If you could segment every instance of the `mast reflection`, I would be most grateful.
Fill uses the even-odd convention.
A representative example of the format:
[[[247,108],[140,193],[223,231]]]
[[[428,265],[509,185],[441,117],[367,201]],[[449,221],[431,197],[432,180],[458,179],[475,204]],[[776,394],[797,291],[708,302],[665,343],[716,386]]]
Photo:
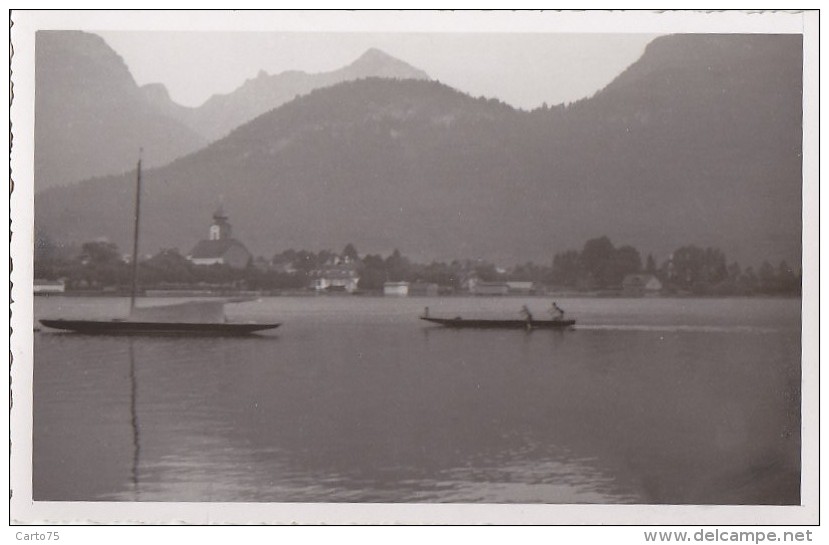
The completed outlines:
[[[130,385],[130,410],[133,450],[131,474],[131,478],[134,496],[136,501],[138,500],[139,490],[139,471],[140,449],[140,432],[137,409],[137,387],[134,343],[131,337],[128,340],[129,369]]]

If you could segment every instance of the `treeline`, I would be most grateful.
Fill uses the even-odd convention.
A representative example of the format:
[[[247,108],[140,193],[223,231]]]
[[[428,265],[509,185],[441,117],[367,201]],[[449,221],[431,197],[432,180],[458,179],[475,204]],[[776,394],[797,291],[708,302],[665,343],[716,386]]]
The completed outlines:
[[[130,288],[132,279],[132,266],[129,259],[123,255],[115,244],[108,242],[87,242],[75,253],[60,252],[46,246],[35,250],[34,275],[36,279],[53,280],[63,280],[67,290],[99,290],[104,289],[125,290]],[[240,270],[224,265],[196,266],[176,249],[163,249],[150,258],[139,260],[138,275],[139,283],[142,288],[187,288],[262,289],[249,287],[256,284],[257,271],[252,265]],[[292,275],[281,275],[279,286],[300,288],[305,286],[305,281]]]
[[[738,262],[729,262],[721,250],[709,247],[703,248],[693,245],[681,246],[659,265],[650,254],[643,262],[638,251],[630,246],[615,247],[606,236],[587,241],[581,252],[572,250],[554,255],[550,280],[552,284],[580,289],[612,290],[621,288],[625,277],[631,274],[641,274],[650,275],[659,280],[664,293],[707,295],[796,294],[801,293],[801,271],[793,268],[784,260],[775,267],[765,260],[757,270],[750,266],[743,269]]]
[[[379,291],[389,280],[438,284],[444,293],[465,291],[475,282],[519,281],[532,282],[541,289],[601,292],[621,292],[629,275],[641,275],[657,279],[662,293],[704,295],[800,294],[802,274],[783,261],[774,266],[765,261],[756,269],[729,262],[720,249],[682,246],[658,264],[650,254],[643,260],[638,250],[630,245],[615,247],[607,236],[586,241],[581,250],[570,250],[556,254],[549,265],[530,262],[504,269],[484,260],[456,260],[445,262],[418,263],[395,249],[390,255],[372,254],[360,255],[353,244],[349,244],[339,253],[328,250],[318,252],[290,249],[277,254],[270,259],[259,257],[240,270],[224,265],[195,265],[176,249],[165,249],[148,258],[139,261],[139,283],[144,288],[210,288],[260,290],[299,290],[309,288],[314,279],[328,275],[350,275],[359,279],[358,288],[363,291]],[[107,242],[87,242],[74,252],[67,252],[43,242],[35,250],[35,279],[64,280],[67,290],[129,289],[132,266],[115,244]]]

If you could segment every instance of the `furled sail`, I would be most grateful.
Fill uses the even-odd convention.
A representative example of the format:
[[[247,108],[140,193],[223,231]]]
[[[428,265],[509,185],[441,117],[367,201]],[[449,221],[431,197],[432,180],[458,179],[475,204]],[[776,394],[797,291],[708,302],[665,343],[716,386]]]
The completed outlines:
[[[218,301],[192,301],[175,304],[168,304],[156,306],[136,307],[131,310],[129,320],[139,322],[188,323],[225,323],[224,305],[226,301],[220,300]]]

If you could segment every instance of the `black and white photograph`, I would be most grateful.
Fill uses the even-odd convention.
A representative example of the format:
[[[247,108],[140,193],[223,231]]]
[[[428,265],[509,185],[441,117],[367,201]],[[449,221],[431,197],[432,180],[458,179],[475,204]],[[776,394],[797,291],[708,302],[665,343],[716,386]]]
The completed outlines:
[[[817,522],[817,220],[815,12],[577,12],[25,11],[11,12],[12,218],[12,522],[551,524],[808,524]]]

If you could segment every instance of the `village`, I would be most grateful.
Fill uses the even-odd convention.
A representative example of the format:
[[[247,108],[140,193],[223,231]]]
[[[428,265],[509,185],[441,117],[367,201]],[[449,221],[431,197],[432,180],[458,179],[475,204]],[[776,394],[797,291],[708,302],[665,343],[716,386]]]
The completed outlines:
[[[234,525],[264,528],[281,525],[522,525],[570,526],[811,524],[818,521],[816,479],[819,334],[816,135],[819,13],[808,10],[601,10],[228,10],[26,10],[10,10],[10,182],[10,524],[74,526],[102,526]],[[645,541],[661,541],[678,532],[644,531]]]
[[[606,236],[587,241],[581,252],[571,250],[555,255],[550,265],[527,263],[505,269],[481,259],[421,264],[412,262],[397,250],[387,256],[367,254],[361,257],[352,243],[339,252],[285,250],[269,259],[254,256],[240,239],[235,238],[229,217],[221,205],[214,211],[205,239],[198,240],[186,256],[175,249],[166,249],[139,261],[139,282],[145,296],[201,296],[234,294],[280,295],[317,295],[321,294],[376,295],[395,297],[468,295],[475,296],[507,296],[558,295],[643,297],[689,295],[799,295],[801,277],[783,261],[776,268],[764,262],[756,273],[751,266],[744,270],[736,263],[729,264],[720,250],[683,245],[659,266],[650,254],[643,265],[639,252],[631,246],[615,247]],[[102,240],[83,244],[75,256],[42,243],[35,251],[35,294],[60,294],[93,295],[125,293],[129,286],[130,255],[122,255],[115,244]]]

